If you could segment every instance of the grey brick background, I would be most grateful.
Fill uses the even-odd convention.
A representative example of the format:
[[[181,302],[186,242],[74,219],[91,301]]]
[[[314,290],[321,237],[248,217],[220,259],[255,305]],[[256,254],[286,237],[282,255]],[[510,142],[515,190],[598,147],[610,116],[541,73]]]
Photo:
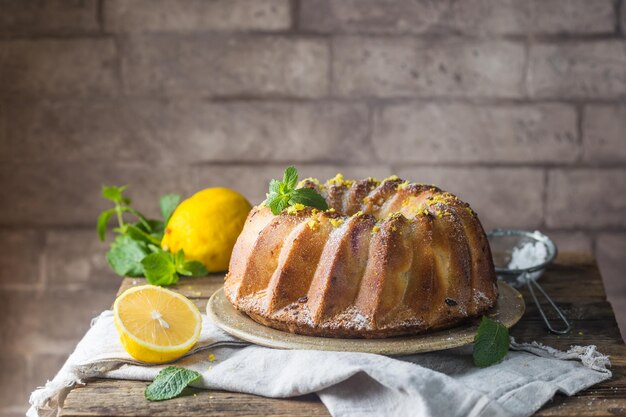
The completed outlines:
[[[339,170],[351,177],[398,175],[416,181],[435,183],[461,196],[474,206],[486,228],[505,227],[540,229],[554,237],[561,249],[594,252],[624,332],[626,323],[626,9],[623,0],[279,0],[0,0],[0,246],[0,417],[23,414],[28,393],[53,375],[87,327],[91,317],[110,305],[120,281],[108,268],[94,228],[97,214],[108,205],[98,196],[101,184],[127,184],[138,208],[156,215],[158,195],[173,191],[187,196],[210,185],[234,188],[256,203],[263,199],[269,179],[279,177],[286,164],[295,163],[304,176],[331,177]]]

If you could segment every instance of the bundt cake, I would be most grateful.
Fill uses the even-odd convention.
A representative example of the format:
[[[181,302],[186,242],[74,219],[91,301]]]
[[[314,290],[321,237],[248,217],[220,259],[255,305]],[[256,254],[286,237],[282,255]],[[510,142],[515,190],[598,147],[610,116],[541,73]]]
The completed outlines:
[[[486,235],[474,211],[457,197],[434,186],[407,182],[393,176],[381,181],[371,178],[358,181],[345,180],[339,175],[323,184],[312,178],[301,181],[297,186],[312,188],[324,197],[329,207],[324,211],[294,203],[275,216],[264,203],[252,209],[234,248],[224,288],[225,296],[235,307],[263,325],[294,333],[317,336],[378,338],[419,333],[449,327],[482,314],[494,306],[497,296],[496,276]]]

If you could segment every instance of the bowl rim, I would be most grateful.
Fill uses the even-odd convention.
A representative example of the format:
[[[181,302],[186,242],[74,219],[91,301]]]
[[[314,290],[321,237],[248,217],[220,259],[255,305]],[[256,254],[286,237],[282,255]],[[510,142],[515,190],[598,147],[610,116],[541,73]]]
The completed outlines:
[[[491,246],[491,238],[496,237],[494,238],[509,236],[524,236],[545,244],[548,250],[548,256],[543,263],[528,268],[520,269],[512,269],[494,266],[497,274],[506,275],[520,275],[524,273],[535,272],[543,270],[555,260],[558,250],[554,242],[546,235],[536,230],[535,231],[515,229],[508,229],[496,228],[487,233],[487,238]]]

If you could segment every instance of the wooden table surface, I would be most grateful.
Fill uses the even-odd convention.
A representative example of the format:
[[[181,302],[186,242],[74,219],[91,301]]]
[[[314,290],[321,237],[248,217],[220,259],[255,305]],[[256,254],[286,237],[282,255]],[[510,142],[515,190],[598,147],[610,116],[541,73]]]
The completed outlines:
[[[541,284],[563,309],[572,324],[572,331],[567,335],[553,335],[547,331],[541,318],[528,293],[522,291],[527,303],[527,310],[521,321],[510,332],[519,341],[536,341],[566,351],[570,345],[597,345],[600,352],[611,356],[613,378],[595,386],[573,397],[567,397],[559,394],[536,414],[540,416],[605,416],[626,415],[626,348],[620,334],[612,308],[607,301],[597,264],[589,254],[563,253],[541,278]],[[251,395],[217,391],[195,390],[191,395],[163,402],[150,402],[144,399],[143,392],[148,383],[139,381],[100,380],[91,381],[72,390],[65,401],[61,416],[161,416],[182,415],[205,416],[328,416],[328,412],[316,396],[311,395],[295,399],[272,399]],[[194,301],[203,312],[209,296],[222,285],[223,275],[183,280],[174,288]],[[120,288],[120,292],[134,285],[144,284],[143,279],[125,279]]]

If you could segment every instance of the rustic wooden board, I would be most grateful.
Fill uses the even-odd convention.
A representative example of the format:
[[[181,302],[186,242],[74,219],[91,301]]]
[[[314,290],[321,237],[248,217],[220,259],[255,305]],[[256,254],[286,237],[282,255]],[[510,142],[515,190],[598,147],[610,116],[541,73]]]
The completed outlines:
[[[608,302],[596,263],[589,254],[563,253],[541,279],[542,286],[563,308],[571,319],[573,327],[571,334],[559,336],[548,333],[537,310],[531,303],[527,303],[527,310],[522,320],[510,332],[517,340],[526,341],[534,340],[561,349],[566,349],[571,345],[596,344],[601,352],[611,355],[613,378],[573,397],[559,395],[538,412],[537,416],[605,416],[626,415],[626,348],[619,332],[612,308]],[[244,394],[190,389],[187,396],[165,402],[153,403],[146,401],[142,395],[147,382],[131,381],[94,380],[84,386],[75,388],[67,397],[61,416],[172,416],[177,415],[210,416],[328,416],[328,412],[315,396],[307,396],[295,399],[272,399]],[[209,296],[223,284],[223,275],[214,275],[208,277],[182,280],[174,289],[191,298],[203,312]],[[124,280],[120,288],[120,292],[130,287],[144,284],[145,280],[130,278]],[[523,295],[530,301],[528,293],[522,288]]]

